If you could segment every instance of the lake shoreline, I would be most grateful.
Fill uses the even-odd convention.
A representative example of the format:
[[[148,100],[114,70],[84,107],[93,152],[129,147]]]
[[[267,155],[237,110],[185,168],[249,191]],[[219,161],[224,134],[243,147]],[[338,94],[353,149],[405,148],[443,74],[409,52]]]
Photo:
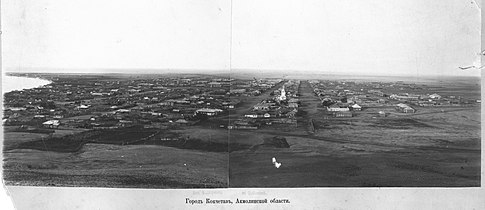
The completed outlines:
[[[53,81],[38,77],[30,77],[18,76],[4,75],[2,78],[2,92],[3,94],[14,91],[18,91],[35,88],[44,86],[52,83]]]

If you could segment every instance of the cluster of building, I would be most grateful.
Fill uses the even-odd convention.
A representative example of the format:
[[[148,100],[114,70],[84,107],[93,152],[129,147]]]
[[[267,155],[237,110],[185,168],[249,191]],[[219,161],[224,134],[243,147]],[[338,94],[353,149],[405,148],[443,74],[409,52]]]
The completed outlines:
[[[213,117],[235,108],[240,101],[240,97],[258,95],[282,81],[275,80],[237,80],[229,78],[210,76],[178,76],[154,78],[147,77],[143,78],[122,76],[118,77],[102,75],[61,75],[55,76],[49,75],[52,83],[42,87],[18,91],[13,91],[5,94],[4,125],[9,125],[54,128],[62,127],[71,128],[108,129],[137,125],[160,128],[177,125],[191,125],[209,117]]]
[[[296,80],[291,80],[286,82],[278,89],[273,91],[270,95],[271,97],[265,99],[253,106],[251,110],[242,117],[229,126],[229,129],[256,129],[261,126],[268,125],[279,124],[296,125],[296,116],[298,109],[300,103],[298,99],[298,89],[301,81]]]
[[[170,126],[192,125],[203,120],[223,114],[237,107],[241,100],[270,91],[270,97],[263,99],[237,120],[232,121],[228,129],[256,129],[261,126],[277,124],[296,125],[296,115],[300,106],[299,93],[300,80],[264,79],[237,79],[207,75],[142,77],[121,75],[56,75],[48,74],[41,77],[54,81],[51,84],[37,88],[9,92],[4,95],[4,125],[25,126],[51,128],[63,127],[72,128],[108,129],[138,125],[146,127],[164,128]],[[343,81],[324,81],[312,80],[310,83],[315,95],[319,97],[328,114],[334,117],[352,117],[358,112],[368,107],[395,107],[397,111],[405,113],[415,113],[418,107],[435,106],[468,106],[478,104],[480,100],[451,95],[442,95],[431,92],[425,85],[407,84],[403,82],[365,82]]]
[[[425,93],[429,90],[425,85],[407,84],[403,82],[365,82],[343,81],[323,81],[313,80],[309,82],[314,90],[315,95],[319,97],[327,111],[335,117],[352,117],[355,113],[360,111],[366,107],[385,107],[394,106],[397,111],[404,113],[414,113],[417,111],[415,107],[435,106],[467,106],[480,103],[480,100],[474,99],[466,99],[452,95],[444,96],[434,93]]]

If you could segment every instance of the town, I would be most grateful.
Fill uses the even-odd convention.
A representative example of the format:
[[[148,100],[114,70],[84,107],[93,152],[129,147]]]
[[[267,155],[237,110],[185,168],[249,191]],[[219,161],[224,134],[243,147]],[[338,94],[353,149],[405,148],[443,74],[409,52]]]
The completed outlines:
[[[444,87],[431,84],[406,81],[380,81],[277,78],[239,78],[220,75],[172,75],[62,74],[17,73],[12,76],[37,77],[50,80],[51,84],[36,88],[9,92],[4,95],[5,152],[28,149],[50,152],[75,153],[94,145],[110,145],[123,147],[148,145],[194,152],[194,160],[204,153],[217,155],[220,164],[218,178],[208,177],[214,181],[208,187],[219,187],[227,185],[222,177],[226,175],[233,179],[229,186],[245,186],[253,171],[239,168],[239,164],[252,158],[269,159],[268,154],[280,154],[279,148],[296,149],[300,146],[318,148],[307,144],[305,139],[322,142],[329,141],[356,146],[355,136],[365,140],[363,144],[382,146],[390,142],[375,142],[380,138],[374,135],[386,136],[391,139],[418,136],[421,131],[427,135],[438,132],[437,126],[425,121],[432,116],[442,116],[459,111],[480,109],[480,95],[465,92],[447,91]],[[40,166],[21,167],[22,160],[10,161],[5,166],[8,181],[9,170],[14,174],[21,174],[26,171],[42,171]],[[228,176],[224,158],[228,152],[232,170]],[[466,139],[476,141],[475,125]],[[397,146],[408,148],[415,139],[405,142],[399,142]],[[367,151],[369,148],[352,148],[352,156],[357,151]],[[294,186],[302,186],[308,184],[299,180]],[[138,161],[139,167],[145,167],[143,161]],[[196,184],[190,186],[201,187],[200,179]],[[328,184],[312,184],[312,186],[327,186]],[[261,182],[255,182],[252,186],[261,186]],[[474,145],[478,142],[467,142],[463,144]],[[351,186],[368,184],[360,182]],[[398,130],[402,133],[386,132]],[[476,181],[472,175],[471,184]],[[281,186],[276,183],[268,186]],[[348,145],[341,148],[349,149]],[[422,142],[416,146],[423,146]]]
[[[300,80],[264,79],[243,80],[194,76],[150,79],[134,79],[116,80],[102,77],[70,79],[51,75],[47,78],[53,80],[52,84],[42,87],[20,91],[13,91],[5,95],[4,125],[9,126],[19,126],[24,129],[33,130],[45,128],[56,129],[76,128],[95,129],[113,129],[138,125],[147,128],[166,128],[170,126],[190,126],[210,117],[230,114],[245,99],[259,96],[263,93],[269,92],[268,96],[255,104],[241,116],[235,116],[231,124],[221,124],[220,128],[237,129],[257,129],[262,126],[277,124],[297,125],[296,116],[300,104],[299,97]],[[321,107],[325,109],[326,118],[330,117],[343,118],[358,116],[365,109],[383,107],[373,114],[377,117],[385,117],[392,113],[417,113],[421,107],[457,107],[478,106],[481,98],[468,98],[457,95],[438,95],[425,85],[408,84],[401,81],[384,83],[380,82],[325,81],[312,80],[304,82],[309,82],[315,94],[321,102]]]

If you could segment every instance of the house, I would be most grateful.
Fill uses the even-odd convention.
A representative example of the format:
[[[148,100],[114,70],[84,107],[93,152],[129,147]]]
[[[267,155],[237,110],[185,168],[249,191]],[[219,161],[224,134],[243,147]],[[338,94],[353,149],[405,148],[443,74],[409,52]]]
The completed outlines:
[[[362,107],[357,104],[355,104],[351,106],[352,110],[357,111],[361,111]]]
[[[231,109],[235,108],[235,104],[237,103],[233,102],[229,101],[230,102],[222,102],[223,108],[230,109]]]
[[[131,111],[128,109],[119,109],[114,112],[121,113],[127,113]]]
[[[45,127],[52,128],[56,128],[60,125],[60,121],[58,120],[51,120],[47,121],[41,124]]]
[[[153,112],[149,112],[149,114],[151,114],[153,116],[161,116],[162,114],[163,113]]]
[[[342,112],[349,111],[351,110],[347,107],[343,108],[336,106],[329,106],[328,108],[327,106],[327,111],[332,112]]]
[[[159,105],[162,106],[173,106],[174,104],[174,102],[170,101],[163,101],[165,102],[160,102]]]
[[[251,124],[247,121],[239,120],[237,121],[236,122],[235,120],[234,125],[239,125],[237,126],[241,125],[245,126],[249,126]]]
[[[164,113],[166,114],[162,114],[162,116],[167,117],[165,118],[172,120],[181,119],[185,118],[179,113]]]
[[[380,117],[386,117],[386,113],[383,111],[379,111],[378,113]]]
[[[419,100],[420,96],[418,95],[408,95],[410,94],[404,95],[399,95],[393,94],[388,98],[402,101],[404,101]]]
[[[352,112],[346,111],[337,111],[339,112],[334,112],[333,115],[334,117],[341,118],[352,117]]]
[[[397,104],[396,106],[396,110],[397,110],[404,113],[415,113],[416,110],[408,105],[400,103],[401,104]]]
[[[118,125],[122,127],[127,127],[133,125],[133,121],[125,120],[119,120],[119,121]]]
[[[188,124],[189,122],[187,120],[183,119],[179,119],[175,121],[175,123],[184,124]]]
[[[89,105],[82,105],[82,104],[78,106],[77,105],[76,109],[87,109],[91,106]]]
[[[254,126],[228,126],[227,128],[230,130],[255,130],[259,128],[255,126]]]
[[[246,114],[245,117],[248,118],[258,118],[258,115],[256,114]]]
[[[379,99],[378,98],[377,103],[382,103],[382,104],[386,103],[386,100],[384,99]]]
[[[170,135],[168,136],[164,136],[159,139],[162,141],[175,141],[180,139],[175,135]]]
[[[28,108],[22,107],[6,107],[5,110],[18,111],[24,111]]]
[[[435,93],[428,96],[428,97],[432,99],[437,99],[437,100],[441,99],[441,96]]]
[[[436,102],[431,100],[432,101],[419,101],[418,104],[420,106],[434,106],[438,104]]]
[[[213,88],[216,87],[222,87],[222,84],[219,82],[211,82],[207,84],[210,85],[208,86]]]
[[[246,89],[230,89],[230,93],[241,94],[246,92]]]
[[[257,110],[266,111],[270,109],[270,104],[258,104],[254,106],[253,109],[253,110]]]
[[[42,119],[46,118],[46,115],[34,115],[34,119]]]
[[[288,107],[293,108],[298,108],[298,104],[296,103],[288,103]]]
[[[203,109],[199,109],[195,111],[195,114],[203,114],[209,116],[214,116],[223,111],[224,110],[218,109],[202,108]]]
[[[296,125],[296,121],[297,123],[296,119],[284,118],[275,118],[277,119],[273,119],[270,121],[274,124],[291,124]]]
[[[403,109],[402,112],[407,113],[414,113],[415,111],[416,110],[410,107],[407,107]]]

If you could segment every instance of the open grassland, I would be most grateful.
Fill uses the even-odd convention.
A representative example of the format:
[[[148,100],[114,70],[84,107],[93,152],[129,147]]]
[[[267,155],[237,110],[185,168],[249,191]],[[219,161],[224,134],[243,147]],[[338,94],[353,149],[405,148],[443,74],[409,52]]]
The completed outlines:
[[[121,130],[87,131],[73,135],[65,130],[62,135],[53,135],[12,132],[5,132],[6,141],[4,152],[4,178],[7,185],[62,186],[106,187],[151,188],[219,188],[228,186],[228,151],[226,130],[221,129],[211,132],[195,128],[184,131],[183,129],[173,130],[146,129],[136,128],[126,128]],[[182,139],[170,141],[162,141],[161,138],[167,135],[174,136]]]
[[[135,145],[125,146],[101,144],[86,144],[82,149],[74,153],[64,153],[22,149],[11,150],[5,153],[4,175],[7,185],[71,186],[98,187],[168,188],[210,188],[227,186],[227,153],[221,153],[205,152],[150,145]]]

